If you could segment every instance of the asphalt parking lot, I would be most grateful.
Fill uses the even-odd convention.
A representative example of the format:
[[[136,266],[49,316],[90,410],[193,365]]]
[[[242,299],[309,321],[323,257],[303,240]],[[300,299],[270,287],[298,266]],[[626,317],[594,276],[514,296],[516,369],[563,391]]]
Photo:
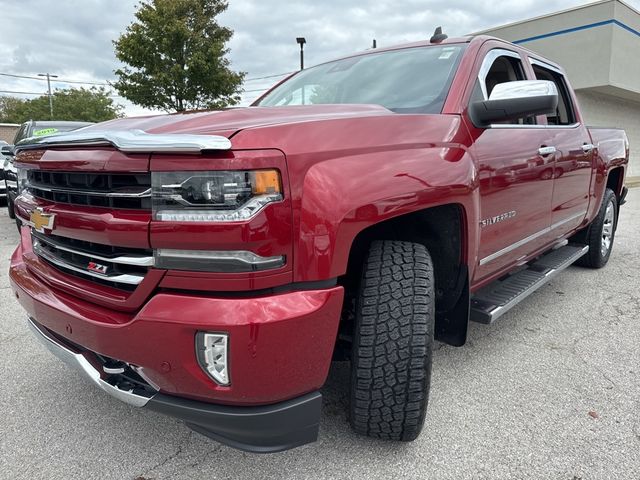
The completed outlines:
[[[128,407],[98,391],[48,353],[28,332],[24,312],[13,297],[6,272],[18,235],[4,208],[0,212],[0,479],[84,479],[345,478],[392,479],[396,478],[445,479],[640,479],[640,208],[640,189],[633,189],[623,210],[610,265],[598,271],[572,267],[491,326],[471,324],[468,344],[463,349],[439,345],[434,359],[432,390],[426,429],[417,441],[407,444],[387,443],[357,436],[350,431],[347,421],[348,364],[335,364],[324,392],[325,398],[319,442],[281,454],[253,455],[225,447],[192,432],[176,420]]]

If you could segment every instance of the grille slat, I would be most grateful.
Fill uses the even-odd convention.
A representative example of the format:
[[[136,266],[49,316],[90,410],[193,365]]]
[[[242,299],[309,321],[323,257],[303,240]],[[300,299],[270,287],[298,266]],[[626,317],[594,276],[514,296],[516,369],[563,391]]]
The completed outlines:
[[[151,210],[151,183],[150,174],[146,173],[134,174],[78,173],[52,172],[37,170],[32,170],[28,172],[29,190],[33,196],[58,203],[119,209]]]
[[[143,281],[148,270],[153,264],[153,256],[150,250],[119,247],[99,244],[52,235],[42,235],[32,230],[33,251],[42,259],[51,265],[67,273],[87,280],[125,290],[132,290]]]

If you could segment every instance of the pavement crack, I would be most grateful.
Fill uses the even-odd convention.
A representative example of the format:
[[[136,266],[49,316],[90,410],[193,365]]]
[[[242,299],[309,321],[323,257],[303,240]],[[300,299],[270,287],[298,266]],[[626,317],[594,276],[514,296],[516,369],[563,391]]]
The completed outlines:
[[[143,474],[134,478],[138,479],[142,478],[143,479],[154,478],[152,477],[148,477],[148,475],[164,466],[179,456],[183,451],[184,446],[190,439],[192,435],[192,431],[189,431],[185,437],[180,441],[175,451],[165,457],[160,461],[149,469]]]
[[[213,448],[209,450],[203,454],[196,460],[189,465],[194,468],[199,466],[203,461],[213,454],[214,454],[218,452],[223,448],[223,444],[218,444]]]

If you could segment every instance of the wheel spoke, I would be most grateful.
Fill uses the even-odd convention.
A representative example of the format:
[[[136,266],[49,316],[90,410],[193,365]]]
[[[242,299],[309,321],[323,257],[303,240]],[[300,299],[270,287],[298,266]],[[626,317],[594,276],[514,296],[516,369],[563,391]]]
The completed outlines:
[[[611,247],[613,234],[613,228],[615,217],[614,203],[610,201],[607,206],[604,214],[601,236],[601,254],[603,257],[607,255]]]

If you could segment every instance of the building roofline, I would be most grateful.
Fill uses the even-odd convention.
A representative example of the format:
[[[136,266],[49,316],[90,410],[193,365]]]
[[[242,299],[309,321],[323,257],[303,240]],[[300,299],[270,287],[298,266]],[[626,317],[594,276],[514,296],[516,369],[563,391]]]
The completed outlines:
[[[520,25],[526,23],[559,15],[566,13],[580,10],[607,3],[618,3],[628,8],[640,16],[640,11],[630,5],[622,0],[597,0],[599,1],[591,2],[586,4],[573,7],[530,18],[492,27],[470,34],[472,36],[485,34],[488,32],[492,32],[498,29],[500,29]]]

